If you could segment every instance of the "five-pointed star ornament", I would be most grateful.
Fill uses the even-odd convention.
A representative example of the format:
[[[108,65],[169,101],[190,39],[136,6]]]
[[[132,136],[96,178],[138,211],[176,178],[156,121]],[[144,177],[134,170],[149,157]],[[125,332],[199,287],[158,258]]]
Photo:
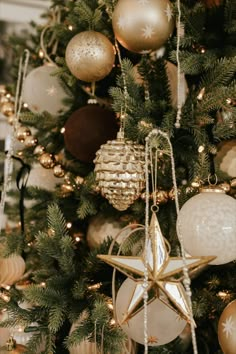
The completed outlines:
[[[133,317],[139,311],[144,307],[139,305],[142,301],[145,290],[144,284],[145,264],[147,264],[148,280],[148,286],[147,291],[154,290],[154,296],[158,298],[188,322],[191,320],[191,315],[188,300],[180,278],[175,277],[183,272],[183,259],[180,257],[170,257],[167,249],[165,240],[162,234],[156,214],[153,211],[149,227],[147,249],[140,257],[131,256],[97,255],[100,259],[117,269],[132,279],[136,281],[136,285],[122,322],[123,323]],[[186,265],[189,270],[194,270],[203,266],[213,260],[216,256],[204,256],[200,257],[186,257]],[[134,276],[139,276],[142,278],[134,278]],[[145,255],[147,258],[147,263],[145,260]]]

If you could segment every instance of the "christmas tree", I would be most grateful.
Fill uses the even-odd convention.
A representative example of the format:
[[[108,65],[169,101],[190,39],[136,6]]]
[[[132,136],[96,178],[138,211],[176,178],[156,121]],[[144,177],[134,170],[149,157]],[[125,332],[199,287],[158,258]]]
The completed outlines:
[[[230,0],[184,0],[175,2],[167,0],[52,0],[43,24],[32,23],[32,32],[11,39],[15,60],[12,70],[15,84],[1,89],[0,111],[12,128],[10,143],[2,158],[5,162],[5,177],[1,192],[1,239],[0,280],[1,338],[6,327],[18,343],[13,352],[56,354],[95,353],[236,353],[236,346],[233,334],[236,326],[235,296],[236,222],[235,218],[236,156],[236,88],[235,84],[236,62],[236,3]],[[11,338],[6,345],[11,353],[15,344]]]

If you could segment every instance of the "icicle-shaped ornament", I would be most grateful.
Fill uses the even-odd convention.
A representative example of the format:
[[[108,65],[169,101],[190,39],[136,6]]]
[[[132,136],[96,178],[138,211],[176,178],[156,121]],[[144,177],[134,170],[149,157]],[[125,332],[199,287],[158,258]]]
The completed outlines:
[[[145,162],[145,157],[144,146],[135,143],[131,141],[125,141],[123,131],[119,131],[117,135],[117,139],[109,141],[105,144],[101,145],[100,149],[96,153],[96,157],[94,161],[95,165],[96,180],[98,183],[98,187],[101,193],[109,202],[115,208],[121,211],[126,210],[140,195],[145,185],[145,174],[144,170]]]

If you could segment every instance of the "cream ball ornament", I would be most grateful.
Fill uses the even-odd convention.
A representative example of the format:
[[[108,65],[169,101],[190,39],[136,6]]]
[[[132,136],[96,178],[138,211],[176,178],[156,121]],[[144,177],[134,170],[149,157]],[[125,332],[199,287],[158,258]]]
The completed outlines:
[[[131,229],[132,228],[125,228],[124,232],[120,231],[123,229],[120,223],[115,219],[110,217],[110,218],[105,217],[99,214],[94,217],[92,217],[89,223],[86,237],[87,239],[88,244],[91,249],[98,247],[104,241],[109,237],[114,238],[120,233],[119,237],[118,235],[116,242],[121,243],[129,233]]]
[[[157,298],[149,303],[147,308],[148,334],[149,346],[158,346],[166,344],[174,340],[177,336],[181,334],[187,323],[174,311]],[[134,292],[136,283],[131,279],[127,278],[122,284],[118,291],[116,299],[116,313],[118,321],[126,334],[137,343],[144,344],[144,309],[138,312],[130,319],[122,323],[123,316],[127,309]]]
[[[236,338],[235,334],[236,326],[236,300],[234,300],[227,305],[223,311],[219,319],[218,326],[218,335],[219,343],[223,352],[226,354],[235,354],[236,352]]]
[[[192,256],[217,256],[210,264],[218,265],[230,262],[236,259],[236,200],[225,194],[224,190],[215,187],[207,188],[203,188],[201,192],[188,200],[181,208],[177,220],[177,232],[179,236],[182,236],[185,250]]]
[[[113,67],[115,59],[115,52],[112,44],[106,36],[99,32],[90,30],[81,32],[74,36],[69,42],[66,48],[65,58],[67,66],[71,72],[77,79],[88,82],[93,82],[98,81],[102,79],[110,73]]]
[[[159,49],[168,39],[171,35],[174,28],[174,19],[171,4],[168,0],[119,0],[114,9],[112,17],[112,24],[115,35],[120,44],[127,49],[133,52],[144,53]]]
[[[13,284],[20,279],[23,275],[25,271],[25,262],[23,258],[19,255],[15,254],[13,254],[8,257],[4,258],[0,258],[0,284],[11,285]]]
[[[52,115],[56,115],[62,113],[67,110],[67,106],[64,104],[63,100],[69,97],[68,93],[64,89],[61,84],[59,78],[55,75],[53,75],[57,69],[57,66],[53,64],[46,64],[32,70],[26,77],[25,81],[24,81],[22,97],[24,102],[27,103],[29,109],[34,113],[41,113],[44,111],[46,111]]]

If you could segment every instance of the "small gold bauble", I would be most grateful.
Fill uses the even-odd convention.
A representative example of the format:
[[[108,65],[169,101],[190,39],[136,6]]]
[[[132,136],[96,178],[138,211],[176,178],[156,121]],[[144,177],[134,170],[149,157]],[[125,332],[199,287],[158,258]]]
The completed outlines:
[[[54,166],[53,170],[54,176],[60,178],[64,177],[65,173],[64,169],[63,169],[61,164],[58,164]]]
[[[236,338],[235,334],[236,322],[236,300],[234,300],[226,306],[220,317],[218,324],[218,336],[219,342],[223,352],[226,354],[235,354],[236,352]]]
[[[23,141],[27,138],[26,137],[31,135],[31,132],[29,128],[22,126],[18,128],[16,132],[16,138],[21,142],[25,142]]]
[[[167,192],[163,190],[157,190],[159,191],[153,192],[152,198],[154,199],[155,196],[156,200],[157,204],[163,204],[167,202],[168,200],[168,192]],[[155,195],[154,194],[155,192]]]
[[[221,183],[219,185],[220,189],[221,188],[226,192],[224,193],[228,193],[230,191],[231,187],[229,183],[225,182]]]
[[[74,187],[72,185],[66,184],[62,184],[61,187],[62,192],[66,194],[68,194],[74,191]]]
[[[49,153],[44,153],[39,157],[39,161],[41,165],[45,168],[49,169],[54,167],[55,165],[55,159],[53,155]]]
[[[6,116],[9,117],[13,115],[14,115],[14,103],[9,101],[10,102],[6,102],[1,105],[0,108],[1,113]]]
[[[30,135],[26,137],[24,141],[25,146],[29,148],[32,147],[36,146],[38,142],[38,139],[31,135]]]
[[[80,176],[77,176],[76,175],[75,180],[76,185],[82,185],[84,182],[84,178]]]
[[[41,155],[45,152],[45,148],[43,146],[39,145],[35,147],[34,151],[34,155],[40,156]]]
[[[113,46],[109,39],[100,32],[92,31],[83,31],[73,37],[70,41],[67,46],[65,55],[66,63],[69,69],[74,76],[80,80],[90,82],[98,81],[102,79],[109,74],[113,67],[115,59],[115,54]]]
[[[173,32],[174,26],[174,21],[171,4],[168,0],[119,0],[114,9],[112,19],[112,24],[115,35],[118,41],[127,49],[133,52],[143,53],[158,49],[166,42]]]

